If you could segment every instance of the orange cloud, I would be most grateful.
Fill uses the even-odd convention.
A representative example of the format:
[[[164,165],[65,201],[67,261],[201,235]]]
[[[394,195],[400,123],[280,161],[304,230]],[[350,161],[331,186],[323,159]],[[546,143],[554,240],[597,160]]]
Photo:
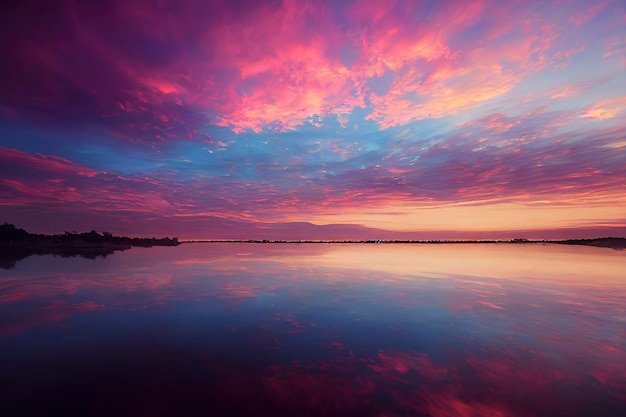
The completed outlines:
[[[581,117],[598,120],[613,119],[626,113],[626,96],[614,98],[600,101],[585,110]]]

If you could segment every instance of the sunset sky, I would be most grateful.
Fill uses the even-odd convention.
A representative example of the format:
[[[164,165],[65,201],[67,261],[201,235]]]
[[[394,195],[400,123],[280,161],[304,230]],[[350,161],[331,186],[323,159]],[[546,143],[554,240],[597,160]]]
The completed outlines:
[[[12,6],[0,6],[0,223],[8,222],[36,233],[95,230],[131,235],[173,235],[185,238],[367,239],[372,238],[549,238],[626,236],[626,4],[623,0],[481,1],[226,1],[193,0],[129,1],[14,1]]]

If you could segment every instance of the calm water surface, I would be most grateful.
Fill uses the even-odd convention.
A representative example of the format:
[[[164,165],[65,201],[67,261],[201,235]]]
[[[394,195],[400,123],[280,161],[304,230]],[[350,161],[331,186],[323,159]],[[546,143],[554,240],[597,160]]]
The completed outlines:
[[[0,270],[0,411],[1,415],[128,416],[194,415],[327,416],[551,416],[626,416],[626,252],[607,249],[550,245],[360,245],[187,244],[174,248],[137,248],[97,260],[36,256],[20,261],[13,270]]]

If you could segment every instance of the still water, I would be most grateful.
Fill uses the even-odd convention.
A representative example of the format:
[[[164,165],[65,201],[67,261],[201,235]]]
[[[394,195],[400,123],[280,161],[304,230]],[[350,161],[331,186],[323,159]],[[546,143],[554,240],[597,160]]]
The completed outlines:
[[[411,245],[241,244],[215,243],[162,248],[136,248],[98,260],[36,256],[20,261],[14,269],[0,271],[0,415],[126,416],[239,416],[431,416],[435,417],[626,416],[626,251],[555,245]]]

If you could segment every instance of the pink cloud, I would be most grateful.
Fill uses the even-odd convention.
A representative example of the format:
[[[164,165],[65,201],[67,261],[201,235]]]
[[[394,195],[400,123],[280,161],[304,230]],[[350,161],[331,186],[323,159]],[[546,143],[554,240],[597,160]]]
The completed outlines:
[[[457,389],[451,387],[441,392],[424,391],[418,394],[424,399],[426,404],[424,408],[430,417],[445,417],[449,416],[466,417],[482,416],[499,417],[513,417],[515,414],[508,408],[497,403],[487,403],[473,400],[463,399],[462,393]]]
[[[438,118],[472,109],[490,100],[503,96],[523,81],[549,67],[557,67],[567,61],[571,56],[584,50],[584,45],[576,45],[563,48],[564,37],[558,34],[557,24],[529,15],[526,20],[518,19],[516,25],[499,25],[499,21],[513,21],[511,15],[527,13],[525,10],[501,7],[490,7],[481,16],[486,27],[493,34],[478,40],[460,40],[453,37],[444,41],[451,45],[434,63],[414,61],[409,70],[399,73],[388,92],[383,95],[372,94],[373,111],[367,118],[377,121],[382,129],[428,118]],[[472,22],[470,17],[464,22]],[[476,18],[474,14],[468,16]]]
[[[387,373],[392,372],[402,374],[406,374],[411,371],[419,372],[422,376],[434,380],[444,380],[459,379],[455,366],[436,366],[427,354],[421,354],[413,352],[408,353],[404,352],[392,353],[387,353],[382,350],[377,354],[382,364],[369,365],[371,370],[380,373]]]
[[[29,76],[11,71],[3,82],[8,109],[31,110],[54,115],[53,119],[77,119],[110,126],[119,136],[130,139],[157,140],[195,136],[199,125],[208,124],[230,127],[234,132],[295,129],[313,116],[346,116],[356,108],[372,108],[370,118],[384,128],[426,118],[437,118],[467,110],[507,93],[520,82],[544,69],[561,65],[585,45],[571,45],[567,37],[569,20],[554,13],[539,17],[530,8],[477,0],[461,5],[449,1],[419,8],[413,2],[360,2],[352,6],[330,3],[286,1],[276,5],[265,3],[249,5],[249,10],[237,11],[226,1],[190,1],[183,10],[165,2],[158,6],[142,2],[115,2],[106,10],[88,3],[39,17],[40,24],[18,30],[25,35],[11,49],[20,68],[40,68]],[[394,79],[388,92],[373,92],[371,85],[387,72]],[[341,50],[348,48],[354,56],[352,64],[342,61]],[[584,16],[591,18],[602,9],[596,7]],[[63,31],[51,23],[57,17],[63,24]],[[465,35],[480,30],[480,38]],[[612,45],[608,56],[617,53]]]
[[[53,155],[36,154],[34,155],[15,149],[5,148],[0,148],[0,163],[6,166],[10,165],[18,165],[23,171],[40,171],[44,172],[51,177],[72,174],[88,177],[93,177],[98,174],[98,171],[89,168],[76,166],[69,160]]]
[[[607,2],[601,2],[590,7],[586,10],[579,12],[574,12],[570,18],[570,22],[580,26],[589,20],[593,18],[604,10],[605,10],[608,4]]]
[[[602,100],[585,110],[581,116],[587,118],[599,120],[612,119],[624,115],[626,112],[626,96]]]
[[[104,307],[91,301],[87,301],[76,304],[70,304],[66,302],[58,301],[54,301],[39,309],[37,313],[27,318],[14,321],[10,323],[0,323],[0,338],[14,335],[30,329],[44,325],[48,325],[55,324],[59,325],[71,317],[83,313],[100,310]]]

